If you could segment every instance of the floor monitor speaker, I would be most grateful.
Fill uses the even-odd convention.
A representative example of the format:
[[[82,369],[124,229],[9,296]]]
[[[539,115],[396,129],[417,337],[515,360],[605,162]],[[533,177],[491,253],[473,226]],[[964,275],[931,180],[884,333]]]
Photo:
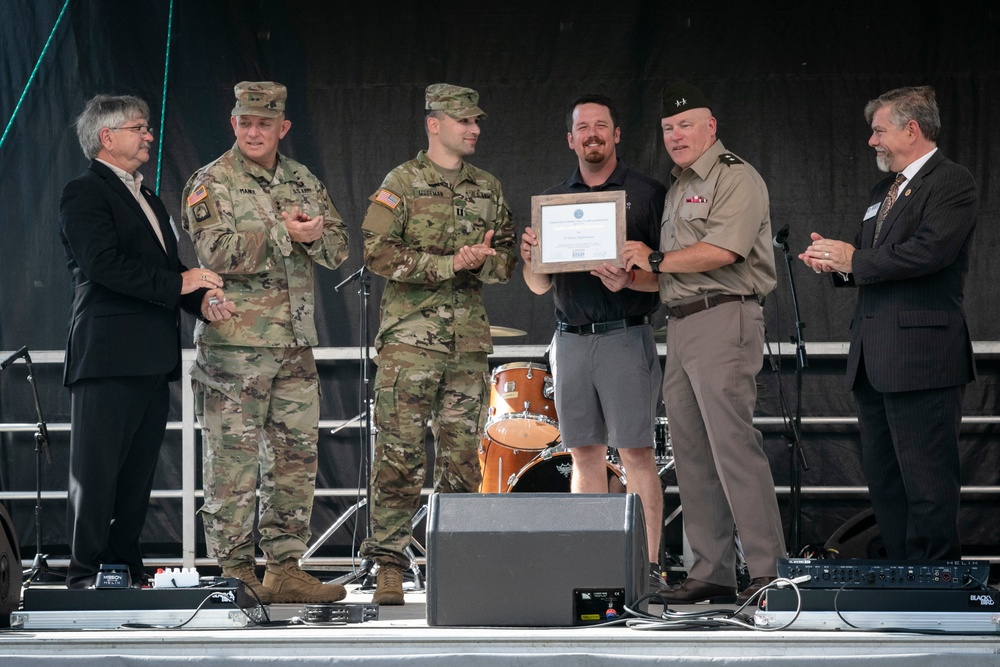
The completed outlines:
[[[642,505],[636,494],[523,493],[519,494],[435,494],[430,497],[427,544],[427,621],[430,626],[568,626],[598,623],[614,618],[644,595],[648,576],[648,559]]]

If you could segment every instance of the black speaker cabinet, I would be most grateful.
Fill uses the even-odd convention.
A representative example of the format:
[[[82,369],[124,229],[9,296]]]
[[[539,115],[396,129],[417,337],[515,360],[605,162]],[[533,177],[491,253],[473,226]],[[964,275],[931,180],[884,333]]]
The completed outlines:
[[[432,626],[568,626],[598,623],[621,614],[623,605],[631,605],[644,595],[648,577],[647,546],[641,501],[635,494],[522,493],[518,494],[434,494],[430,497],[427,542],[427,623]]]
[[[10,626],[10,614],[19,607],[20,599],[22,572],[18,544],[11,520],[4,507],[0,504],[0,628]]]

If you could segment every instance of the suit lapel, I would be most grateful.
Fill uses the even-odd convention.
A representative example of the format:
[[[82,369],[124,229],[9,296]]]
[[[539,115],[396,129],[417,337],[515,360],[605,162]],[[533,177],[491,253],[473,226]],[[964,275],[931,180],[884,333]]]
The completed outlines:
[[[880,232],[879,245],[888,237],[895,222],[902,214],[911,199],[917,192],[923,184],[925,176],[937,166],[944,158],[939,149],[905,185],[899,193],[895,202],[884,221]]]
[[[137,223],[141,225],[161,252],[165,251],[150,224],[146,215],[141,206],[116,173],[102,163],[95,160],[91,164],[91,169],[107,182],[111,188],[132,210],[138,218]],[[164,228],[170,226],[164,222],[169,218],[166,212],[150,190],[143,185],[139,187],[158,220],[159,224],[167,249],[166,253],[170,256],[169,250],[172,240],[167,240],[168,235],[172,238],[172,230],[167,232]]]

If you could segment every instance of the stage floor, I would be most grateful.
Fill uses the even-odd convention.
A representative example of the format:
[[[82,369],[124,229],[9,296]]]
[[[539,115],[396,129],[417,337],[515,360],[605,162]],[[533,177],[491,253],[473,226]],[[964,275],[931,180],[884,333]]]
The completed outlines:
[[[756,630],[635,629],[624,626],[553,628],[481,628],[429,627],[425,621],[426,599],[423,593],[407,592],[404,607],[380,607],[378,620],[338,625],[283,624],[304,613],[300,605],[271,605],[270,617],[280,625],[222,629],[0,630],[0,664],[4,667],[36,667],[62,664],[89,667],[117,667],[121,665],[281,665],[433,665],[456,666],[570,665],[586,667],[605,665],[819,665],[994,666],[1000,663],[1000,635],[995,631],[976,635],[854,631],[783,630],[771,632]],[[704,613],[733,607],[702,604],[677,606],[674,610]],[[349,588],[348,603],[369,604],[371,593]],[[650,612],[659,614],[661,607],[651,605]]]

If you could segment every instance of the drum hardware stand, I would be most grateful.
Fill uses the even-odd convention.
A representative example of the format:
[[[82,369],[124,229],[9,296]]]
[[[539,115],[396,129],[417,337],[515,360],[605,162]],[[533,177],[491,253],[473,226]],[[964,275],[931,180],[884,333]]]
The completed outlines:
[[[341,288],[350,283],[360,279],[358,293],[361,298],[359,356],[362,362],[359,377],[359,413],[331,431],[333,435],[352,423],[360,422],[359,448],[361,452],[359,475],[358,501],[339,516],[334,522],[307,550],[300,559],[303,563],[310,557],[350,518],[368,504],[368,496],[362,497],[362,480],[369,495],[371,463],[374,459],[374,425],[372,417],[371,383],[369,370],[372,363],[368,344],[369,336],[369,299],[371,292],[371,273],[363,266],[335,286],[334,290],[339,292]],[[364,582],[371,573],[372,563],[367,559],[361,558],[357,567],[350,573],[335,580],[335,583]],[[369,532],[369,522],[365,521],[366,536]]]
[[[791,429],[782,435],[788,444],[790,452],[790,523],[788,546],[789,553],[794,555],[798,553],[801,546],[801,470],[810,470],[801,443],[802,396],[803,373],[808,363],[802,330],[806,327],[801,317],[792,268],[793,258],[787,245],[788,225],[784,225],[773,239],[774,246],[781,248],[784,256],[795,320],[795,335],[790,339],[796,346],[796,367],[795,371],[796,387],[796,403],[795,414],[791,422]],[[772,367],[777,374],[778,367],[772,358]],[[787,416],[787,410],[782,399],[782,409]]]
[[[24,346],[0,364],[0,372],[22,356],[28,368],[27,380],[31,386],[37,421],[37,429],[34,435],[35,445],[35,472],[36,500],[34,512],[35,522],[36,549],[31,568],[22,572],[22,581],[26,587],[35,582],[50,582],[64,580],[64,575],[60,576],[51,570],[46,560],[47,554],[42,554],[41,460],[43,453],[47,464],[52,464],[47,427],[41,410],[32,363],[28,349]]]

